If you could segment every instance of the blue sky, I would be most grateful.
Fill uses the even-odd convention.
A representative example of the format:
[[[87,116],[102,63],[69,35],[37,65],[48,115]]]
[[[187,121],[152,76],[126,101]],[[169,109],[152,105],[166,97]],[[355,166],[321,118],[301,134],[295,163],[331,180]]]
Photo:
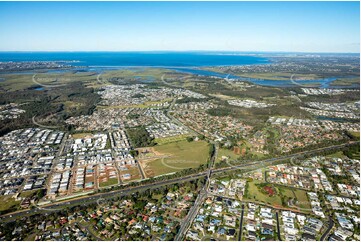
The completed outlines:
[[[105,2],[0,2],[0,51],[107,51],[150,50],[218,50],[241,51],[276,51],[319,52],[359,52],[360,40],[360,9],[359,2]]]

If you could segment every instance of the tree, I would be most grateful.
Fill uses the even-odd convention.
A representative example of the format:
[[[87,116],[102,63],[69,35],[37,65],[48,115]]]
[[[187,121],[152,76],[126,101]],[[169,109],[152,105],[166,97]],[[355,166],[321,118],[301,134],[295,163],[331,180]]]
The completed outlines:
[[[139,155],[139,151],[137,150],[131,150],[129,153],[134,157],[138,156]]]
[[[129,138],[131,142],[134,147],[142,147],[151,146],[155,145],[154,138],[150,136],[150,135],[143,125],[138,127],[136,127],[128,129],[127,132]]]

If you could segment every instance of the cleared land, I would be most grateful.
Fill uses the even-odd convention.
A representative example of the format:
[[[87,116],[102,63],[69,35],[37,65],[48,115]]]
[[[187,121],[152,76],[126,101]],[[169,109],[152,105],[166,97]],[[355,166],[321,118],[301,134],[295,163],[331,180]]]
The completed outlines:
[[[138,166],[133,166],[127,165],[126,167],[121,169],[119,173],[120,173],[121,181],[125,183],[132,181],[139,180],[141,179],[141,177]],[[125,175],[127,176],[124,176]]]
[[[241,160],[243,155],[239,155],[234,152],[233,149],[229,150],[230,149],[220,148],[218,151],[218,153],[216,159],[216,163],[222,162],[222,157],[228,157],[229,163],[230,161],[232,165],[234,162],[232,161],[235,161],[240,158]],[[265,155],[261,153],[255,152],[250,152],[249,149],[251,146],[251,144],[245,141],[242,145],[239,146],[239,147],[242,152],[242,149],[246,149],[245,155],[246,154],[251,154],[259,159],[265,158],[264,157]],[[247,160],[248,159],[244,158],[242,159]]]
[[[140,160],[142,166],[145,172],[147,177],[151,177],[160,175],[179,171],[183,169],[191,168],[195,168],[207,162],[209,155],[209,147],[207,142],[203,141],[195,141],[191,142],[183,141],[179,141],[156,146],[152,148],[152,153],[148,153],[145,159]]]
[[[99,183],[100,188],[101,187],[105,187],[118,184],[118,179],[116,178],[110,178],[105,182],[103,182]]]

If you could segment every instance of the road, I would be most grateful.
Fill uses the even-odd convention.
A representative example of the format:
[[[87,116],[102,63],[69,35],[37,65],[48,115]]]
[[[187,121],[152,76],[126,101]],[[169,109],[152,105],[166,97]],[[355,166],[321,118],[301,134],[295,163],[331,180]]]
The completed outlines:
[[[201,206],[202,204],[203,206],[204,201],[207,197],[210,181],[210,179],[215,161],[216,157],[217,157],[218,147],[217,145],[213,143],[215,150],[210,160],[208,168],[206,172],[207,175],[205,183],[198,196],[194,204],[188,213],[186,217],[182,223],[180,229],[177,234],[175,238],[175,241],[179,241],[183,239],[185,235],[186,232],[191,225],[197,214]]]
[[[241,211],[240,225],[239,230],[238,241],[241,241],[242,237],[243,223],[244,213],[244,209],[245,207],[243,203],[242,206],[242,211],[241,209],[242,213]]]
[[[207,193],[206,190],[202,189],[196,200],[194,204],[188,213],[186,217],[182,223],[181,224],[180,230],[178,232],[174,240],[176,241],[180,241],[183,240],[185,234],[192,222],[196,216],[201,205],[203,205],[203,202],[206,197],[207,197]]]
[[[142,166],[140,162],[139,161],[138,159],[137,165],[142,178],[142,179],[146,179],[147,178]]]
[[[280,241],[282,241],[281,236],[280,228],[279,219],[279,213],[277,210],[276,214],[277,228],[277,233],[279,242]]]
[[[198,179],[206,176],[206,172],[202,172],[204,173],[195,174],[183,177],[143,185],[138,186],[105,193],[101,193],[97,194],[69,200],[49,204],[39,207],[31,209],[23,210],[16,212],[4,215],[0,217],[0,222],[9,222],[25,216],[29,216],[35,214],[45,214],[64,209],[66,207],[71,207],[79,205],[85,205],[95,203],[102,199],[108,199],[125,195],[129,195],[136,192],[141,190],[145,190],[162,186]]]
[[[334,225],[334,222],[331,216],[329,218],[329,225],[327,229],[323,235],[322,236],[320,240],[320,241],[324,241],[326,237],[327,237],[329,233],[332,229]]]
[[[292,158],[298,158],[323,151],[325,151],[342,148],[343,147],[348,146],[359,143],[358,141],[353,141],[355,142],[350,142],[338,145],[334,145],[327,147],[315,149],[309,151],[305,151],[297,153],[279,157],[258,161],[248,162],[250,163],[244,163],[248,165],[249,166],[260,164],[263,164],[263,166],[266,166],[275,161],[281,161],[286,160]],[[235,165],[230,167],[220,168],[213,171],[214,172],[230,171],[236,169],[241,169],[245,168],[245,164],[240,164],[242,165]]]
[[[267,159],[262,161],[254,161],[235,166],[215,169],[213,167],[214,158],[213,158],[210,166],[207,171],[200,172],[196,174],[189,175],[182,177],[171,179],[164,181],[159,181],[152,183],[137,186],[133,187],[120,189],[116,191],[105,192],[87,196],[45,205],[44,206],[26,210],[19,211],[0,216],[0,222],[9,222],[21,217],[25,216],[29,216],[34,214],[49,213],[53,211],[56,211],[65,207],[72,207],[78,205],[84,205],[96,202],[97,200],[102,198],[106,199],[122,195],[130,194],[140,190],[144,190],[177,183],[180,183],[184,181],[195,180],[204,177],[208,177],[205,184],[208,188],[208,182],[211,174],[221,173],[222,172],[233,171],[237,169],[246,169],[250,167],[253,169],[257,169],[260,167],[255,167],[256,164],[263,166],[271,165],[273,162],[285,160],[294,157],[298,157],[302,156],[306,154],[311,154],[327,150],[341,148],[349,145],[352,143],[347,143],[345,144],[332,146],[313,150],[304,152],[297,153],[292,155],[288,155],[276,158]],[[354,143],[359,143],[357,142],[351,142]]]

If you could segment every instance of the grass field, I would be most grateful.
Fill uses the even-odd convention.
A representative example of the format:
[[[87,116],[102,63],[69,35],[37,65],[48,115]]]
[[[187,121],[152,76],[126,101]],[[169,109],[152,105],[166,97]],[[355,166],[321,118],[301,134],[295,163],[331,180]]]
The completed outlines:
[[[7,195],[5,196],[0,196],[0,214],[2,211],[6,211],[6,210],[19,207],[20,203],[20,201],[15,201],[15,199],[11,197],[14,195]]]
[[[352,136],[359,139],[360,137],[360,132],[348,131]]]
[[[111,178],[109,179],[105,182],[101,182],[99,185],[99,187],[105,187],[118,184],[118,179],[116,178]]]
[[[247,199],[265,203],[269,204],[273,206],[283,206],[282,203],[282,195],[286,200],[287,202],[288,198],[294,198],[294,201],[298,201],[298,205],[297,206],[304,209],[311,209],[310,204],[307,195],[306,191],[305,191],[298,189],[283,187],[275,185],[271,185],[273,188],[277,190],[277,194],[272,196],[269,196],[261,191],[256,185],[263,182],[259,181],[251,181],[253,182],[248,182],[248,187],[249,185]]]
[[[219,148],[217,155],[216,162],[221,162],[222,158],[222,156],[225,156],[230,158],[230,160],[236,160],[239,156],[240,158],[240,156],[234,153],[233,150],[223,149],[225,148]]]
[[[303,191],[303,190],[278,186],[276,186],[282,195],[288,198],[292,198],[299,203],[295,206],[297,206],[304,209],[309,209],[311,208],[306,191]]]
[[[178,141],[174,142],[155,146],[153,150],[154,155],[147,158],[147,160],[141,161],[145,172],[147,177],[151,177],[160,175],[179,171],[183,169],[190,168],[195,168],[207,162],[209,155],[209,147],[207,142],[203,141],[195,141],[191,142],[185,141]]]
[[[221,162],[223,156],[229,157],[229,161],[234,161],[243,156],[239,155],[238,155],[233,152],[233,149],[229,150],[224,148],[220,148],[218,151],[218,153],[216,159],[216,163]],[[251,148],[251,144],[247,142],[245,142],[240,146],[241,150],[242,148],[246,148],[248,150],[245,152],[253,154],[255,156],[259,159],[260,159],[264,158],[264,154],[253,151],[251,152],[249,149]]]
[[[262,191],[255,185],[263,182],[257,181],[251,181],[253,182],[248,182],[248,187],[249,185],[247,197],[250,200],[254,200],[260,202],[266,203],[275,206],[282,206],[282,201],[280,197],[281,196],[276,195],[272,196],[271,197],[266,194],[262,193]]]
[[[176,135],[178,136],[174,136],[163,138],[157,138],[155,139],[155,143],[157,143],[157,145],[163,145],[169,143],[181,141],[183,141],[187,139],[185,138],[189,136],[187,135]]]
[[[327,155],[328,157],[337,158],[344,158],[345,156],[342,151],[340,151],[329,155]]]
[[[77,139],[82,139],[88,137],[93,137],[93,134],[91,133],[74,133],[76,134],[72,134],[72,138]]]
[[[299,203],[299,207],[309,209],[311,209],[311,206],[306,192],[302,190],[295,189],[294,192],[296,196],[296,199]]]

